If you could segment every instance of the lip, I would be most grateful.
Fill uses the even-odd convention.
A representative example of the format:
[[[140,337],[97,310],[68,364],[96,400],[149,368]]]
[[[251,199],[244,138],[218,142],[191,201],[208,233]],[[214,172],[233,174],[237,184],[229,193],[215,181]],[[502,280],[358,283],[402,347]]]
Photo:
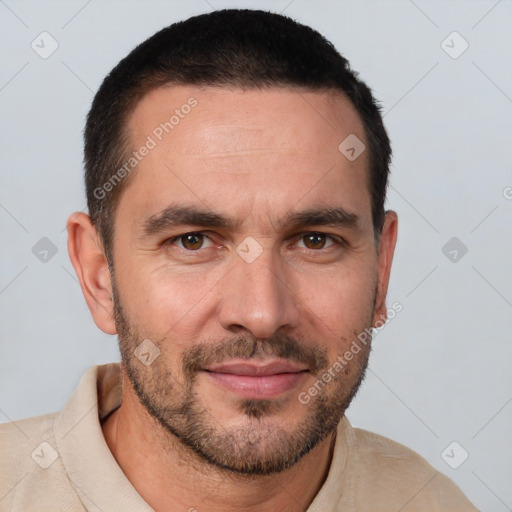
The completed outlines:
[[[306,366],[284,360],[275,360],[264,362],[251,362],[234,360],[227,362],[211,365],[204,369],[206,376],[226,389],[244,398],[259,399],[267,399],[274,398],[294,388],[304,379],[308,372]]]
[[[217,373],[221,373],[238,375],[257,376],[267,376],[286,373],[296,373],[309,369],[304,365],[300,365],[287,360],[277,359],[265,362],[249,362],[241,360],[234,360],[227,362],[217,364],[213,364],[205,368],[205,370]]]

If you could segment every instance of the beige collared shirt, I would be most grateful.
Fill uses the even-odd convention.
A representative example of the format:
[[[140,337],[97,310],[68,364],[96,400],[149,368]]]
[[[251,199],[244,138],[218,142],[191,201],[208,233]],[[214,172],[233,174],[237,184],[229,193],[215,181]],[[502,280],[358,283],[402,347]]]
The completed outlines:
[[[25,512],[100,512],[143,512],[152,510],[131,484],[117,464],[104,439],[100,421],[121,404],[122,396],[120,368],[118,363],[91,367],[83,376],[77,388],[61,412],[0,425],[0,511]],[[389,439],[351,426],[347,419],[343,418],[339,425],[332,461],[327,478],[306,512],[398,512],[477,511],[452,481],[437,471],[415,452]]]

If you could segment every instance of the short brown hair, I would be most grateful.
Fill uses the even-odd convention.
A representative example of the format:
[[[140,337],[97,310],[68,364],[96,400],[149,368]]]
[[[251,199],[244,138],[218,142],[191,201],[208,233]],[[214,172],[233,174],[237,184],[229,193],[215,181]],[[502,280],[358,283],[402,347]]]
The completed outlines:
[[[229,9],[196,16],[164,28],[139,45],[126,57],[120,61],[104,80],[96,94],[88,114],[84,137],[85,182],[89,214],[99,233],[110,263],[116,209],[121,195],[131,175],[124,178],[106,195],[104,186],[126,159],[129,148],[129,141],[126,129],[127,122],[137,103],[145,94],[163,85],[234,86],[242,89],[288,87],[299,87],[310,91],[331,90],[340,91],[349,98],[362,120],[369,148],[369,185],[372,202],[372,216],[375,234],[380,234],[384,219],[384,207],[391,155],[390,143],[380,115],[380,109],[370,90],[350,68],[348,61],[318,32],[287,17],[277,14],[256,10]]]

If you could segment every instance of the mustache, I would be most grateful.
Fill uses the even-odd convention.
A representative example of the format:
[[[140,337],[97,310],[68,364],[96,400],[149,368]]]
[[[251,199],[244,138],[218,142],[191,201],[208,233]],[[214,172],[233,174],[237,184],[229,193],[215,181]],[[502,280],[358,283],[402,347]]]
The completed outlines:
[[[246,360],[255,359],[264,359],[274,357],[286,359],[307,365],[311,373],[316,374],[328,367],[327,351],[318,345],[306,345],[302,344],[292,337],[284,335],[276,335],[271,338],[264,340],[260,340],[253,338],[241,337],[222,341],[214,344],[202,343],[194,346],[185,353],[182,360],[182,369],[185,375],[191,376],[210,364],[222,362],[229,359],[238,358]]]

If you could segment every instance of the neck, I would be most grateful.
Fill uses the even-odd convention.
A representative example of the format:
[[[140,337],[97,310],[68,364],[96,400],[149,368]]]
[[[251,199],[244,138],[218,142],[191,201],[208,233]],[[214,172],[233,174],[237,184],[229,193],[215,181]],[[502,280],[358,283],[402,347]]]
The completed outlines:
[[[166,510],[203,510],[228,512],[241,510],[262,512],[271,511],[302,512],[307,509],[326,479],[330,464],[335,440],[335,433],[328,436],[298,462],[286,470],[276,474],[262,476],[242,475],[218,468],[203,460],[166,431],[146,411],[123,376],[123,403],[102,425],[106,442],[119,465],[131,483],[143,498],[156,512]]]

